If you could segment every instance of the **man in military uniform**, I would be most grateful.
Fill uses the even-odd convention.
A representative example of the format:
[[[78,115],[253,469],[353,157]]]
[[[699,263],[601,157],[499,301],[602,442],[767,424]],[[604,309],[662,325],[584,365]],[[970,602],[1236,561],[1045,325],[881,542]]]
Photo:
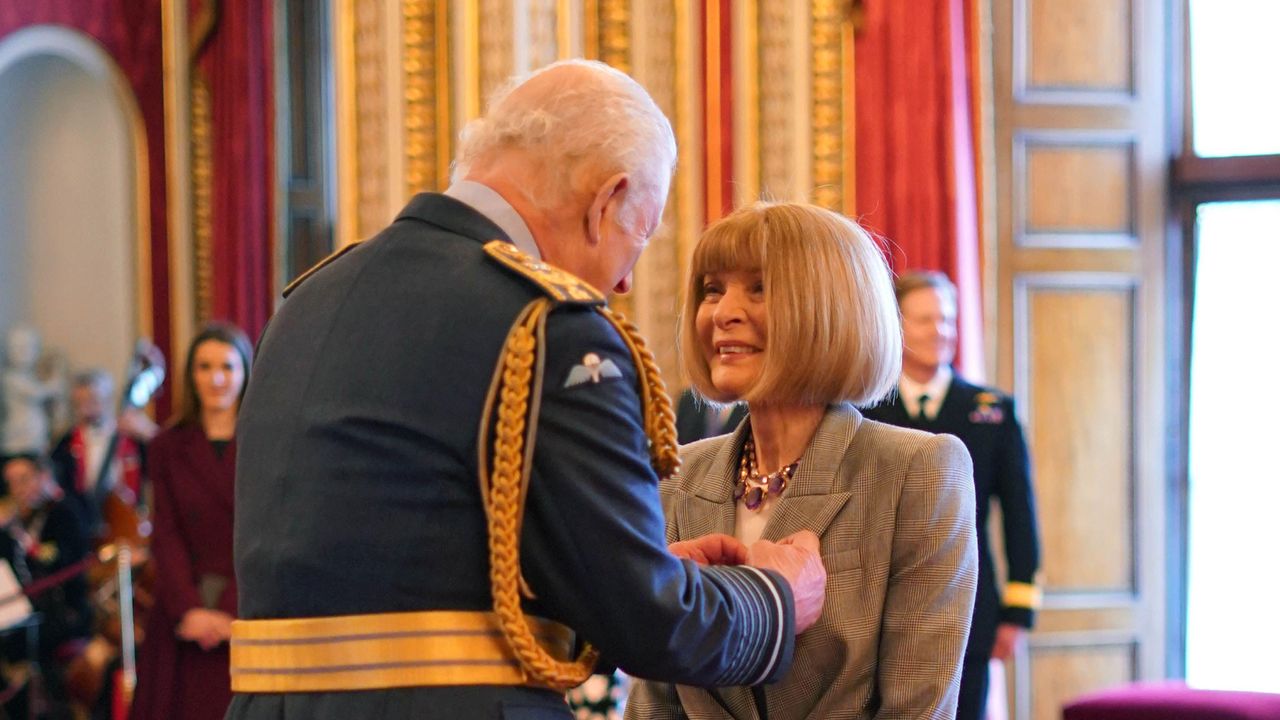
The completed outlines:
[[[659,224],[676,156],[671,126],[644,90],[629,77],[598,63],[565,60],[504,89],[462,136],[452,186],[443,194],[417,195],[389,228],[296,280],[264,334],[239,418],[235,548],[240,600],[232,641],[232,720],[403,718],[569,718],[562,691],[586,678],[596,654],[634,675],[702,685],[756,684],[778,679],[788,666],[795,635],[817,619],[826,582],[814,536],[751,548],[756,568],[741,566],[746,550],[725,536],[667,549],[654,469],[672,471],[677,461],[670,406],[644,344],[604,305],[603,290],[628,290],[633,264]]]
[[[864,412],[867,417],[900,426],[954,435],[963,441],[972,456],[976,488],[979,559],[979,575],[974,614],[962,674],[957,720],[979,720],[985,714],[989,660],[1008,660],[1024,631],[1031,626],[1041,595],[1035,579],[1039,561],[1037,528],[1026,444],[1011,399],[992,389],[971,384],[953,372],[951,365],[956,349],[956,287],[940,272],[911,271],[899,277],[895,288],[903,322],[904,344],[903,372],[896,397]],[[1008,570],[1003,595],[998,590],[986,526],[992,499],[1000,502]]]

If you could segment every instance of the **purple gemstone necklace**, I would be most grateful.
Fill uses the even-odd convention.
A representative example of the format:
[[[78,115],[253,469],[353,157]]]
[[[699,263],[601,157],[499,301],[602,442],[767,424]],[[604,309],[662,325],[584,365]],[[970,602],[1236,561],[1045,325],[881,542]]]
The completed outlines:
[[[759,511],[766,497],[771,494],[777,496],[781,495],[798,468],[800,459],[772,473],[761,476],[758,471],[753,440],[749,434],[744,444],[740,460],[738,480],[735,485],[734,500],[744,499],[747,510]]]

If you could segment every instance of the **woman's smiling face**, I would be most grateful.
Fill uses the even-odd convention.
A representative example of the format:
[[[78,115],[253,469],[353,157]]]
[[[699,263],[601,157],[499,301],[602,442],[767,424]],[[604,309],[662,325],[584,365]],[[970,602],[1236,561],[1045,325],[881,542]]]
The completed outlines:
[[[765,302],[762,272],[758,270],[731,270],[705,274],[702,281],[702,300],[697,309],[695,325],[702,353],[708,364],[712,383],[719,392],[738,398],[743,397],[762,376],[767,342],[767,308]]]

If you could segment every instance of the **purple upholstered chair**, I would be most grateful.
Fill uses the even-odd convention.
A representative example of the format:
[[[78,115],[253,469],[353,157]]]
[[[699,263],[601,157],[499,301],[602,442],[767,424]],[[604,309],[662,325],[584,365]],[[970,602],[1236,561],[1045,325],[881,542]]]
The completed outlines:
[[[1280,694],[1192,689],[1181,682],[1159,682],[1155,683],[1137,683],[1081,696],[1068,703],[1063,710],[1063,720],[1280,720]]]

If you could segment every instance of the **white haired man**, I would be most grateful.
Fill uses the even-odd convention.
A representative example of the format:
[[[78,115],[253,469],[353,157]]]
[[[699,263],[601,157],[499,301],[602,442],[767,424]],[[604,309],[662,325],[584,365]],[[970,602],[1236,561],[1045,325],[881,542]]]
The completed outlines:
[[[602,293],[629,289],[634,262],[659,225],[677,152],[670,125],[644,90],[629,77],[597,62],[557,62],[502,91],[463,135],[452,186],[443,194],[419,194],[384,233],[326,262],[296,282],[266,331],[239,417],[235,547],[240,603],[232,643],[233,720],[405,718],[569,718],[562,690],[587,677],[593,652],[573,656],[583,641],[630,674],[701,685],[770,682],[789,666],[795,635],[816,620],[826,582],[814,535],[753,546],[748,568],[745,547],[724,535],[667,549],[654,467],[672,470],[675,446],[668,402],[641,344],[610,317]]]

